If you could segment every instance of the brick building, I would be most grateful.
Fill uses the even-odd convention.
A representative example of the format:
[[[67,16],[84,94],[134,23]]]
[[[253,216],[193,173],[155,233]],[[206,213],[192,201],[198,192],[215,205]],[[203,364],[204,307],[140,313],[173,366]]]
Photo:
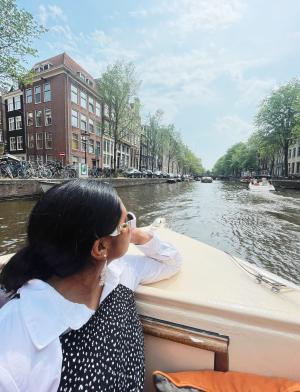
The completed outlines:
[[[73,164],[84,163],[86,155],[88,167],[102,167],[102,106],[97,92],[94,78],[78,64],[65,53],[63,53],[36,64],[33,68],[36,74],[32,84],[25,87],[24,91],[28,160],[46,162],[53,159],[61,160],[65,164]]]

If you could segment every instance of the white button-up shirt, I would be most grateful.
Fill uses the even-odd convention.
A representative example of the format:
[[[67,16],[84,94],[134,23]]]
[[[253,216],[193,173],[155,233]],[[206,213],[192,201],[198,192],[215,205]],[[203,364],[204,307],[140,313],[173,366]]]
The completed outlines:
[[[47,283],[34,278],[19,289],[20,298],[9,301],[0,311],[0,392],[56,392],[60,382],[62,359],[62,353],[59,336],[71,328],[76,330],[82,327],[95,312],[85,305],[72,302],[66,299]],[[105,284],[101,295],[100,304],[119,283],[133,290],[140,284],[146,284],[170,277],[180,269],[181,259],[176,249],[171,245],[162,241],[156,235],[145,245],[137,246],[145,255],[126,255],[110,263],[107,269]]]

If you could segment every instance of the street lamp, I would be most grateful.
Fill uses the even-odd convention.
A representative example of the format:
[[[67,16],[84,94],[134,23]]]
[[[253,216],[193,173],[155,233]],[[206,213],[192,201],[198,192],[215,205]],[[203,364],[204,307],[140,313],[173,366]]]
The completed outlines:
[[[83,139],[85,142],[85,166],[87,163],[87,144],[88,138],[90,134],[90,132],[89,131],[85,129],[85,130],[81,132],[81,134],[84,138]]]

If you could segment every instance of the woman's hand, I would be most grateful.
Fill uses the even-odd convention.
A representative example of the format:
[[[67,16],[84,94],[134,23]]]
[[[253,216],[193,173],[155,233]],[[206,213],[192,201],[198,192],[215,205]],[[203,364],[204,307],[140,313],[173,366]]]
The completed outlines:
[[[153,238],[152,235],[146,232],[139,228],[134,228],[136,229],[132,229],[131,234],[131,240],[130,242],[136,245],[143,245],[150,241]]]

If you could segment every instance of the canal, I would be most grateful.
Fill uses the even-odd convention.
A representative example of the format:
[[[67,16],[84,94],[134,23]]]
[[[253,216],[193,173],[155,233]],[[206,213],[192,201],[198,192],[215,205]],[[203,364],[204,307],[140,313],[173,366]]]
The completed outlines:
[[[139,186],[118,189],[119,194],[128,209],[136,213],[139,225],[143,226],[151,223],[156,217],[165,217],[170,228],[225,251],[261,266],[272,272],[300,284],[300,192],[294,191],[284,191],[259,195],[250,193],[244,184],[216,181],[211,184],[203,184],[199,182],[188,182],[182,183]],[[23,245],[25,238],[26,222],[30,211],[36,200],[26,200],[0,201],[0,254],[13,253]]]

